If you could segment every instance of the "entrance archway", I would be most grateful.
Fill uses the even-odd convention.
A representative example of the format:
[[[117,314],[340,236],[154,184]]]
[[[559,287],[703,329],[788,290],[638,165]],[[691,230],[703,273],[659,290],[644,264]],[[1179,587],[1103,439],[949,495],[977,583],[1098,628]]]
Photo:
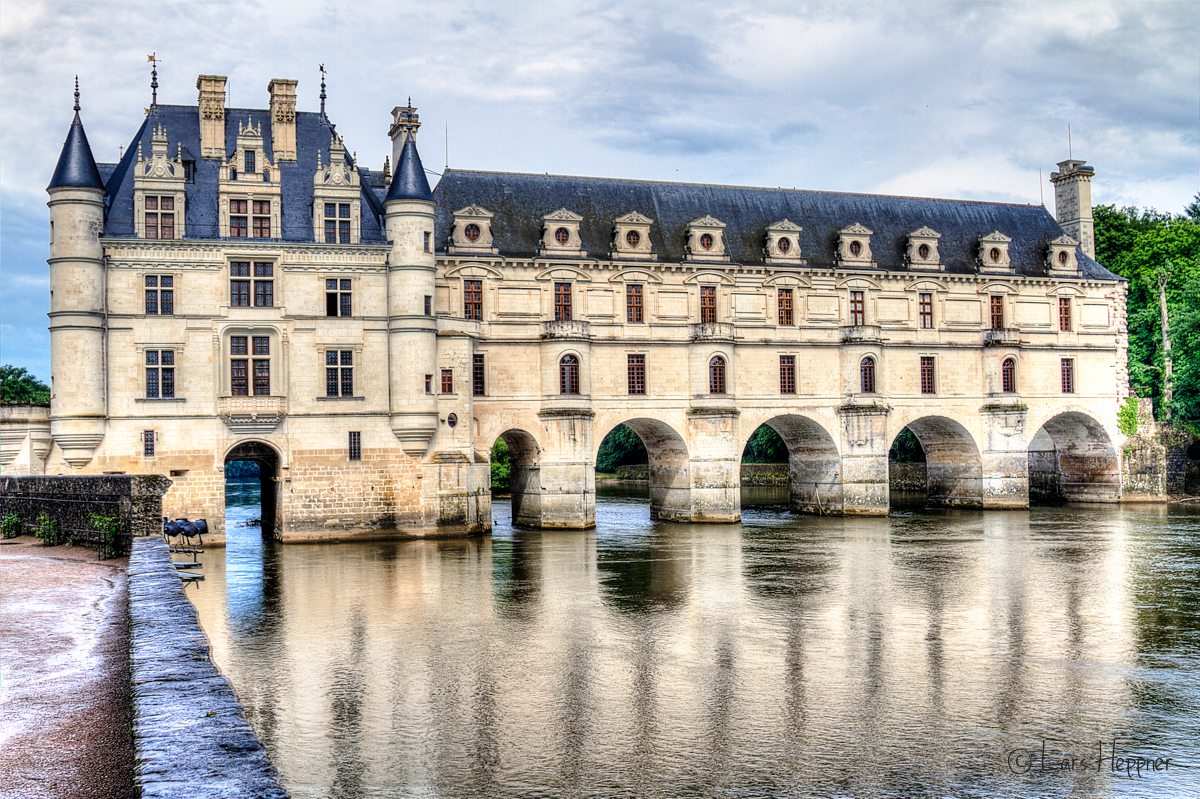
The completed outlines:
[[[647,418],[638,418],[623,421],[625,425],[638,435],[647,453],[651,518],[678,521],[691,521],[691,482],[688,449],[681,435],[665,422]]]
[[[949,418],[940,416],[928,416],[910,422],[907,427],[917,439],[925,455],[927,495],[929,504],[968,507],[983,507],[982,459],[979,448],[970,432],[960,423]]]
[[[540,527],[542,523],[542,514],[539,448],[537,442],[531,434],[521,429],[510,429],[501,434],[496,441],[503,441],[507,451],[508,487],[511,494],[512,521],[515,526]],[[499,471],[493,460],[493,488]],[[491,451],[494,460],[501,448],[494,445]]]
[[[1053,417],[1042,425],[1031,439],[1028,454],[1030,500],[1060,500],[1082,502],[1117,502],[1120,498],[1120,461],[1108,433],[1100,423],[1086,414],[1079,412],[1066,412]]]
[[[245,462],[257,464],[260,504],[259,517],[263,537],[281,538],[281,511],[278,484],[280,458],[276,450],[267,444],[256,441],[247,441],[239,444],[230,450],[225,457],[226,474],[230,463]],[[226,489],[227,505],[231,478],[226,477]],[[227,538],[230,531],[226,529]]]
[[[834,515],[841,515],[843,511],[843,489],[841,473],[841,457],[833,437],[821,424],[807,417],[796,415],[781,415],[767,420],[764,424],[774,430],[787,448],[789,497],[791,509],[799,512]],[[756,429],[746,441],[753,439]]]

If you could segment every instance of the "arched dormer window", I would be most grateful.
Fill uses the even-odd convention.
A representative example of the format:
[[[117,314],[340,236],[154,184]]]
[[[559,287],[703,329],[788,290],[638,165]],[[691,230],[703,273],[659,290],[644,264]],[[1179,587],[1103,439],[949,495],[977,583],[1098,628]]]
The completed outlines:
[[[560,395],[579,395],[579,360],[577,356],[569,354],[562,357],[559,364],[560,380]]]
[[[875,360],[869,356],[862,359],[860,363],[860,385],[862,393],[876,393],[876,377]]]
[[[720,356],[714,356],[709,363],[709,374],[710,394],[726,394],[726,363],[724,358]]]
[[[1005,393],[1016,393],[1016,366],[1015,359],[1010,357],[1003,361],[1001,373],[1002,381],[1002,391]]]

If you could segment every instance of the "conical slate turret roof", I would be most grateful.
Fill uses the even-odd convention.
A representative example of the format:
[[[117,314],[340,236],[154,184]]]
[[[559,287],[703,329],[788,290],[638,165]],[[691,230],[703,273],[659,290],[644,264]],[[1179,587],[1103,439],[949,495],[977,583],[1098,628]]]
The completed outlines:
[[[406,142],[402,150],[401,156],[384,202],[396,200],[423,200],[433,202],[434,198],[429,186],[414,140],[411,136]]]
[[[88,142],[79,114],[77,104],[75,114],[54,173],[48,189],[63,187],[74,187],[104,190],[104,185]]]

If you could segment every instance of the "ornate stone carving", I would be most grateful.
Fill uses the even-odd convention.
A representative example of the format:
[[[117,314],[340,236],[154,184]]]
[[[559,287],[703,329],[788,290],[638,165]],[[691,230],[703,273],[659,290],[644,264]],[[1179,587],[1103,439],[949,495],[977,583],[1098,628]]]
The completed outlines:
[[[909,233],[906,254],[906,260],[910,270],[919,271],[944,271],[945,267],[940,261],[938,246],[941,235],[927,226],[923,226]]]
[[[803,229],[789,220],[784,219],[767,227],[766,240],[764,251],[767,264],[803,265],[807,262],[802,256],[801,248],[799,242],[799,234]]]
[[[870,239],[874,232],[858,222],[839,230],[839,235],[836,256],[839,267],[875,267],[871,254]]]
[[[726,224],[708,214],[703,217],[693,220],[689,223],[686,250],[688,260],[705,261],[727,261],[728,257],[725,252],[723,235]]]
[[[454,221],[449,250],[450,253],[485,253],[498,254],[499,250],[494,245],[494,238],[492,230],[492,222],[495,214],[476,204],[472,204],[453,213]]]
[[[583,218],[564,207],[543,217],[543,234],[539,249],[542,256],[586,257],[587,253],[583,250],[578,228]]]
[[[634,211],[617,218],[614,222],[613,257],[619,259],[651,260],[656,258],[650,239],[650,230],[653,220]]]
[[[1080,246],[1078,241],[1065,234],[1049,242],[1046,261],[1047,271],[1053,276],[1075,277],[1079,270],[1076,254],[1076,248]]]
[[[1012,273],[1012,267],[1008,250],[1012,239],[997,230],[980,238],[977,251],[977,260],[981,273]]]

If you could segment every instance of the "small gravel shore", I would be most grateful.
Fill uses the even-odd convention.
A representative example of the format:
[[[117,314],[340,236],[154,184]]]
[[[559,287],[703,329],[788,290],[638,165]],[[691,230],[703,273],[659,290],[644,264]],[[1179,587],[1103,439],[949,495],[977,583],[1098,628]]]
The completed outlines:
[[[30,536],[0,542],[0,708],[0,751],[3,762],[2,798],[126,799],[135,797],[129,657],[129,615],[127,601],[127,558],[100,561],[93,550],[64,546],[45,548]]]

